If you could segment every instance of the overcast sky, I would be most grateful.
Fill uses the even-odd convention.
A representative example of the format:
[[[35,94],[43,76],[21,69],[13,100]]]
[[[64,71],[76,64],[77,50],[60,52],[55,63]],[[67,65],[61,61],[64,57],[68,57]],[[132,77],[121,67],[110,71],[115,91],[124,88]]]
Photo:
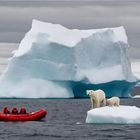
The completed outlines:
[[[43,1],[37,0],[0,0],[0,42],[19,43],[25,34],[31,27],[32,19],[37,19],[48,22],[57,23],[61,24],[69,28],[77,28],[81,29],[100,28],[109,27],[122,26],[122,24],[125,28],[127,33],[130,46],[130,54],[132,58],[140,58],[140,48],[139,44],[140,36],[140,0],[91,0],[93,1],[86,0],[82,0],[72,1],[68,0],[64,1],[60,0],[53,1],[41,0]]]

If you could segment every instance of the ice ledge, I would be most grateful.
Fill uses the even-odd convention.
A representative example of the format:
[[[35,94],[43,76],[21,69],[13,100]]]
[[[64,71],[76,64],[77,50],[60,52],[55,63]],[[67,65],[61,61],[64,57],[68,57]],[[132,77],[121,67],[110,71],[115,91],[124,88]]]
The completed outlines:
[[[111,30],[113,32],[114,36],[114,42],[123,41],[121,42],[127,43],[127,38],[125,30],[123,26],[111,28],[95,29],[82,30],[76,29],[69,29],[63,26],[64,25],[50,23],[46,22],[44,22],[37,20],[33,19],[32,21],[32,25],[31,32],[37,33],[42,32],[40,33],[45,33],[49,35],[49,39],[52,43],[53,42],[60,44],[65,45],[69,47],[74,47],[77,43],[81,41],[81,39],[86,38],[98,32],[104,32],[108,30]]]
[[[135,106],[122,106],[122,105],[118,107],[107,107],[109,106],[93,109],[88,111],[87,114],[86,123],[104,123],[121,124],[140,124],[140,108],[139,108]]]
[[[33,19],[32,22],[32,27],[31,29],[25,36],[22,40],[17,51],[16,50],[14,56],[16,57],[21,56],[29,52],[33,44],[37,41],[42,42],[46,41],[45,44],[47,44],[51,42],[56,43],[59,45],[61,44],[62,45],[66,47],[77,47],[77,44],[82,41],[82,40],[98,34],[102,39],[102,35],[103,31],[105,33],[110,32],[111,38],[114,43],[117,42],[122,42],[126,44],[128,44],[127,38],[125,30],[123,26],[111,28],[95,29],[82,30],[76,29],[69,29],[59,24],[55,24],[41,21]],[[129,45],[125,45],[128,47],[129,47]],[[41,39],[40,37],[41,35]],[[41,40],[38,40],[39,39]]]

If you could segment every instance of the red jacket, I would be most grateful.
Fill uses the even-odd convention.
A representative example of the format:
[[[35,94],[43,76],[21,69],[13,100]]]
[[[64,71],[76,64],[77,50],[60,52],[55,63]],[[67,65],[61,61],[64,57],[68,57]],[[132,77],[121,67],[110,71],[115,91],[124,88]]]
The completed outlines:
[[[18,114],[18,111],[16,107],[14,107],[12,111],[12,114]]]
[[[4,107],[3,112],[5,114],[10,114],[10,112],[7,107]]]

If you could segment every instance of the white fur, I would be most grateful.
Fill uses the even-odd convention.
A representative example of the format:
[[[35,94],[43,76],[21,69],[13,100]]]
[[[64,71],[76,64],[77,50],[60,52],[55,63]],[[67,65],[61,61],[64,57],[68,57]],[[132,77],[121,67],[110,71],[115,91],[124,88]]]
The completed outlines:
[[[88,90],[86,91],[88,96],[90,96],[91,103],[91,107],[92,109],[95,108],[99,107],[107,105],[106,104],[106,98],[105,94],[103,90],[95,90],[97,91],[92,90]]]
[[[113,97],[109,99],[107,99],[107,105],[110,106],[119,106],[120,104],[120,98],[118,97]]]

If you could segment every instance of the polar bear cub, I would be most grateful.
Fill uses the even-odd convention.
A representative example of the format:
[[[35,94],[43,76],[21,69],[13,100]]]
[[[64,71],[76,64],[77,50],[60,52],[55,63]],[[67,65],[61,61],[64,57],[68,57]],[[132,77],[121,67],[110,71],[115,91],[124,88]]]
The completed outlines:
[[[113,97],[109,99],[107,99],[107,105],[110,106],[119,106],[120,104],[120,98],[118,97]]]
[[[90,97],[91,103],[91,109],[96,108],[103,106],[107,105],[106,104],[106,98],[105,94],[103,90],[88,90],[86,91],[88,96]]]

